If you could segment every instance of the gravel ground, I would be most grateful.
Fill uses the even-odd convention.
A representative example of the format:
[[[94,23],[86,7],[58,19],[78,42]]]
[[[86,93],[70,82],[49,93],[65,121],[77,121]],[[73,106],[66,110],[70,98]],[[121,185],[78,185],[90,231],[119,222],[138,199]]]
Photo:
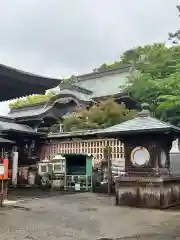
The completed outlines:
[[[11,208],[4,208],[0,210],[0,240],[9,240],[14,239],[23,240],[27,239],[50,240],[62,239],[71,240],[75,239],[79,240],[112,239],[141,239],[146,240],[150,239],[154,240],[162,239],[166,240],[173,239],[180,239],[180,210],[178,209],[171,211],[162,211],[120,207],[114,206],[114,198],[88,193],[84,193],[69,195],[59,194],[42,194],[25,191],[17,194],[13,194],[13,199],[17,198],[20,200],[16,206]]]

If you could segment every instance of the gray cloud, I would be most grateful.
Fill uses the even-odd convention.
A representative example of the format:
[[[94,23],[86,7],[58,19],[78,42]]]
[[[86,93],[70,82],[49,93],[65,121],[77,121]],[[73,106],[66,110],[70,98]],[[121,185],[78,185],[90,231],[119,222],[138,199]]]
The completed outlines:
[[[157,41],[166,41],[168,37],[168,32],[176,30],[179,26],[178,17],[176,6],[179,2],[178,0],[114,0],[45,0],[0,0],[0,30],[1,34],[0,41],[0,62],[17,68],[36,73],[50,76],[59,77],[89,71],[105,62],[112,62],[119,57],[120,53],[133,46],[151,43]]]

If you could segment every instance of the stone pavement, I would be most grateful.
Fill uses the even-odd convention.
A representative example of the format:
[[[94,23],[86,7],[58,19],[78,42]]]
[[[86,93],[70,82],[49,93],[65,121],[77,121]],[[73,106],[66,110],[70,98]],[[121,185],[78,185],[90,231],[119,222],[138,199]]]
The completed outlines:
[[[21,240],[29,239],[48,240],[58,240],[62,239],[69,240],[77,240],[116,239],[141,239],[145,240],[152,239],[157,240],[162,239],[167,240],[172,239],[180,239],[180,210],[177,209],[173,211],[163,211],[120,207],[114,206],[114,198],[88,193],[80,193],[82,194],[64,195],[56,194],[55,196],[47,194],[35,197],[29,196],[19,196],[20,200],[15,207],[11,207],[0,210],[0,240],[6,240],[16,239]]]

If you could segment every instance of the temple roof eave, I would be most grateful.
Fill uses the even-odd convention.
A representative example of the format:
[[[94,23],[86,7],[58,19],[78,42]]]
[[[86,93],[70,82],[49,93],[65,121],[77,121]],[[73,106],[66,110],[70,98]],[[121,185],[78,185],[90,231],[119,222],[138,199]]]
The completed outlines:
[[[46,116],[44,115],[51,115],[52,118],[56,118],[56,116],[52,116],[51,111],[55,106],[57,107],[63,104],[63,105],[67,104],[74,101],[77,106],[85,106],[89,105],[89,104],[94,101],[88,100],[90,101],[84,101],[80,99],[79,100],[76,96],[70,95],[61,95],[61,98],[55,98],[49,102],[43,105],[41,103],[38,107],[38,105],[30,106],[24,108],[14,109],[8,114],[8,116],[17,120],[18,121],[25,120],[30,119],[28,120],[35,119],[40,120]]]
[[[17,134],[18,133],[22,135],[35,136],[40,136],[38,137],[45,136],[46,136],[46,134],[34,131],[30,132],[32,131],[24,131],[13,129],[8,129],[4,130],[1,130],[2,133],[7,134],[12,133],[16,133]]]
[[[26,72],[15,69],[4,65],[0,64],[0,101],[5,101],[33,94],[40,94],[45,93],[46,90],[49,89],[56,87],[60,83],[61,79],[57,79],[40,76]]]
[[[10,132],[18,132],[23,134],[38,135],[39,135],[36,130],[29,126],[23,124],[19,124],[15,122],[11,119],[1,117],[0,120],[0,133],[2,134],[6,134]]]
[[[23,82],[30,82],[37,85],[41,85],[46,87],[47,88],[52,88],[57,86],[61,80],[62,79],[53,78],[42,76],[28,72],[27,72],[14,68],[1,64],[0,65],[0,75],[6,76],[8,77],[12,77],[12,74],[14,79],[18,79]]]

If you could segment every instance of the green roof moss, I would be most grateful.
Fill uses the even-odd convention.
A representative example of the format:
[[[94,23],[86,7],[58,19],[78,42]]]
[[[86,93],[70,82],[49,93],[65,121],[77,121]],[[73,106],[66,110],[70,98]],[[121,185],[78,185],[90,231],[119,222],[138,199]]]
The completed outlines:
[[[9,108],[12,109],[24,107],[32,105],[40,104],[41,103],[45,103],[49,101],[52,97],[56,95],[56,93],[51,91],[46,94],[38,95],[33,95],[18,99],[14,100],[12,100],[9,104]]]

